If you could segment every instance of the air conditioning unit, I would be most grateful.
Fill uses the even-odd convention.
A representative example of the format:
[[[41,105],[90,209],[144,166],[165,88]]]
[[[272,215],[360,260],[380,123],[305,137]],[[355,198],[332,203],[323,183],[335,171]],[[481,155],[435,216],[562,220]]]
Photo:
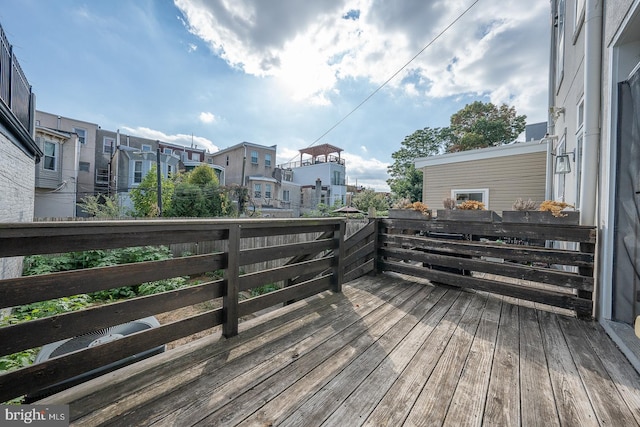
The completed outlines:
[[[160,326],[158,321],[155,317],[151,316],[145,318],[106,328],[93,332],[48,344],[42,347],[35,360],[36,364],[64,354],[110,342],[131,334]],[[29,394],[25,398],[25,403],[30,403],[59,392],[91,379],[165,351],[166,346],[162,345],[125,358],[102,367],[97,368]]]

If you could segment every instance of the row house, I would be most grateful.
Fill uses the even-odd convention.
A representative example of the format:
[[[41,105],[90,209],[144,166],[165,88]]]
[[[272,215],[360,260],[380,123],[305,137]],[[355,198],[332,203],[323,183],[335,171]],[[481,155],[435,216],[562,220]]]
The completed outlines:
[[[66,159],[64,163],[60,163],[61,170],[77,170],[77,175],[74,183],[76,192],[74,201],[71,205],[74,209],[71,215],[64,216],[78,216],[82,214],[80,209],[76,207],[77,202],[81,201],[84,197],[95,193],[97,175],[95,167],[96,145],[96,133],[99,128],[97,124],[93,123],[36,110],[35,113],[35,123],[36,127],[42,130],[47,129],[66,135],[76,135],[78,142],[78,150],[77,161],[71,165],[65,162],[70,160]],[[61,179],[54,188],[63,183]],[[44,216],[54,216],[49,213]],[[56,159],[56,163],[62,161]]]
[[[38,193],[42,203],[38,204],[37,215],[68,217],[85,215],[76,205],[86,196],[96,194],[119,195],[122,206],[130,206],[129,191],[138,185],[154,164],[159,165],[162,175],[167,177],[179,171],[189,171],[204,163],[214,170],[221,185],[229,187],[245,187],[248,193],[250,209],[259,210],[266,216],[297,216],[314,209],[321,203],[331,206],[337,203],[345,204],[347,196],[345,181],[345,162],[340,156],[342,149],[326,144],[300,150],[300,161],[279,166],[275,164],[277,145],[268,146],[247,142],[243,142],[214,153],[208,153],[205,149],[133,136],[99,128],[97,124],[38,111],[36,121],[39,132],[39,147],[47,151],[46,162],[38,167],[39,181]],[[52,209],[54,204],[61,208]]]
[[[179,171],[180,156],[172,151],[161,146],[159,141],[120,133],[107,130],[99,129],[96,134],[98,149],[96,153],[96,192],[104,194],[118,194],[121,204],[126,207],[132,207],[128,194],[131,189],[137,187],[153,166],[159,167],[162,176],[166,178]]]
[[[36,142],[43,154],[41,161],[35,167],[35,186],[34,217],[39,218],[50,217],[54,218],[61,217],[74,217],[76,213],[76,202],[79,172],[78,168],[81,144],[77,133],[64,132],[36,125]]]
[[[275,162],[277,145],[266,146],[248,142],[243,142],[207,155],[207,163],[221,166],[224,170],[224,184],[228,187],[247,187],[251,209],[260,209],[264,214],[271,209],[274,216],[276,211],[289,208],[283,201],[279,180],[274,176],[276,168]]]

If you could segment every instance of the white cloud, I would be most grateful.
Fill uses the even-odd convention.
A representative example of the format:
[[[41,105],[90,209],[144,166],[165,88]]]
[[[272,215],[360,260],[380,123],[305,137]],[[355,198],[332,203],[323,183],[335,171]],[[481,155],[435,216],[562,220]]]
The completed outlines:
[[[207,43],[214,52],[233,66],[251,75],[274,77],[291,99],[327,105],[338,82],[364,78],[377,86],[385,81],[464,11],[468,1],[428,2],[420,0],[396,2],[378,2],[371,0],[328,0],[321,2],[237,0],[233,1],[207,2],[200,0],[173,0],[183,14],[189,30]],[[388,84],[409,96],[445,97],[466,94],[488,96],[493,102],[514,104],[520,113],[540,112],[546,96],[546,71],[548,52],[548,0],[536,0],[532,2],[507,1],[477,5],[394,79]],[[358,11],[357,16],[345,17],[351,11]]]
[[[367,153],[368,151],[367,147],[363,145],[360,147],[363,152]]]
[[[199,148],[203,148],[211,152],[216,152],[220,149],[213,142],[206,138],[192,135],[180,134],[169,135],[163,132],[144,127],[136,127],[134,128],[126,126],[122,126],[120,129],[124,132],[140,137],[178,144],[188,147],[193,145]]]
[[[197,45],[193,44],[194,43],[190,43],[188,44],[188,48],[187,50],[189,53],[194,52],[197,50]]]
[[[213,113],[209,112],[201,112],[199,115],[199,120],[204,123],[210,124],[216,121],[216,117]]]
[[[345,159],[345,165],[349,185],[358,185],[367,188],[372,188],[377,191],[389,191],[389,187],[386,181],[389,178],[387,170],[389,164],[374,158],[365,159],[361,156],[345,152],[343,152],[341,157]]]

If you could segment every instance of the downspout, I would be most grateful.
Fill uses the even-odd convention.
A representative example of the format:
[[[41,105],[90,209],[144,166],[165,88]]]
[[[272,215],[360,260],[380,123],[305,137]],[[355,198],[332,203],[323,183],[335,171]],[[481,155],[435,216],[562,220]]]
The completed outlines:
[[[584,77],[584,126],[585,132],[583,142],[582,170],[580,196],[581,203],[580,208],[580,225],[596,225],[596,214],[598,189],[600,130],[601,86],[602,48],[602,30],[603,8],[602,0],[586,0],[585,7],[585,54]]]
[[[556,33],[554,23],[554,19],[557,7],[556,0],[550,0],[551,7],[550,26],[551,30],[550,39],[548,79],[548,108],[547,131],[547,135],[555,135],[555,124],[552,109],[555,104],[555,91],[556,83],[555,79],[556,61]],[[553,200],[553,182],[554,178],[553,169],[553,158],[552,154],[553,148],[553,140],[546,139],[547,149],[546,181],[545,190],[545,200]]]

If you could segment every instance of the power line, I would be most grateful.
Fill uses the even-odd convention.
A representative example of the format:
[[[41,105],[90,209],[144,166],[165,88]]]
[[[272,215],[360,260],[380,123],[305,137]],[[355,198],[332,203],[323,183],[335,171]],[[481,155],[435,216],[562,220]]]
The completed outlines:
[[[472,4],[459,15],[439,33],[426,45],[407,62],[378,87],[354,108],[309,145],[308,148],[314,145],[342,123],[384,87],[409,65],[429,47],[445,33],[458,21],[477,4],[481,0],[475,0]]]

